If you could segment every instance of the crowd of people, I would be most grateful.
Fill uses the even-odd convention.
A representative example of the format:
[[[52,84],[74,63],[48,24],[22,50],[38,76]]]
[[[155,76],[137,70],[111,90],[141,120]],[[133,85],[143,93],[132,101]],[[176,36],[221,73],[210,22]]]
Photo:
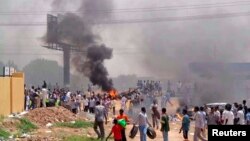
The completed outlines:
[[[139,90],[145,94],[149,94],[147,93],[151,94],[156,92],[157,93],[161,94],[162,90],[162,86],[160,81],[144,80],[138,80],[137,84],[137,88],[139,88]]]
[[[60,105],[67,108],[76,114],[79,112],[87,112],[95,115],[94,124],[94,130],[100,139],[105,140],[105,128],[104,124],[108,122],[108,117],[115,117],[113,121],[114,125],[110,133],[107,138],[113,133],[115,141],[127,141],[126,132],[126,127],[121,126],[118,121],[123,120],[128,124],[130,123],[138,126],[140,135],[140,141],[147,141],[147,131],[150,127],[155,130],[160,130],[162,133],[163,141],[168,141],[168,133],[170,130],[169,121],[170,123],[170,117],[167,112],[167,106],[168,104],[172,105],[168,91],[160,97],[161,102],[158,106],[158,100],[151,97],[147,97],[151,100],[149,101],[146,100],[147,95],[142,93],[133,95],[141,99],[139,104],[140,112],[133,112],[134,108],[131,102],[134,99],[129,99],[124,95],[120,100],[121,108],[118,115],[116,115],[116,100],[111,98],[107,93],[99,94],[89,89],[87,93],[84,93],[80,91],[72,92],[66,89],[55,87],[52,91],[48,89],[45,81],[40,89],[33,86],[29,89],[25,87],[25,106],[26,110],[30,110],[41,107],[59,106]],[[194,120],[194,136],[193,140],[196,141],[200,140],[205,141],[207,140],[206,130],[208,125],[250,125],[250,108],[247,108],[246,101],[245,99],[242,104],[235,103],[232,105],[228,103],[223,111],[217,106],[213,107],[201,106],[203,107],[194,106],[194,116],[188,115],[188,109],[186,106],[182,112],[182,122],[180,130],[183,134],[183,139],[188,140],[191,120]],[[150,109],[148,113],[146,109]],[[146,115],[150,112],[150,116]],[[150,124],[150,118],[152,121]],[[111,113],[111,116],[108,114]]]
[[[87,112],[94,114],[95,112],[95,108],[97,101],[101,102],[105,107],[107,112],[105,113],[107,114],[109,113],[109,109],[112,109],[114,115],[115,113],[115,107],[114,105],[115,99],[113,99],[106,93],[102,94],[96,93],[93,91],[89,91],[86,93],[79,91],[72,92],[70,91],[66,88],[61,88],[57,86],[52,90],[48,88],[46,83],[44,80],[42,87],[42,88],[38,87],[36,88],[32,85],[30,89],[25,86],[25,109],[26,111],[31,110],[37,108],[43,107],[62,106],[70,110],[74,113],[76,114],[82,111]]]

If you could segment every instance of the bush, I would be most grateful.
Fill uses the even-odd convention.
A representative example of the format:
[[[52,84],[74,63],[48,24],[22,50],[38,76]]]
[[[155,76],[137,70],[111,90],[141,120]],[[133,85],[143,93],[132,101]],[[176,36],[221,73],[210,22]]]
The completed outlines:
[[[8,139],[11,134],[3,129],[0,128],[0,139],[3,138],[4,139]]]

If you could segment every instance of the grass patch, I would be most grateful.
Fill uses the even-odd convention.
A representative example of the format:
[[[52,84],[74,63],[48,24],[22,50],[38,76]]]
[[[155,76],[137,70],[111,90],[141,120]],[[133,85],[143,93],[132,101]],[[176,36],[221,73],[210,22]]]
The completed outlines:
[[[0,138],[8,139],[11,134],[5,130],[0,128]]]
[[[84,128],[93,127],[93,123],[91,122],[82,121],[78,120],[79,121],[75,121],[75,123],[67,122],[60,122],[55,124],[55,126],[59,127],[63,127],[76,128]]]
[[[66,137],[63,141],[97,141],[97,139],[93,138],[91,138],[83,136],[68,136],[70,137]]]
[[[37,126],[35,125],[27,119],[25,118],[21,118],[20,120],[20,124],[17,126],[21,133],[27,133],[33,131],[35,129],[37,129]]]

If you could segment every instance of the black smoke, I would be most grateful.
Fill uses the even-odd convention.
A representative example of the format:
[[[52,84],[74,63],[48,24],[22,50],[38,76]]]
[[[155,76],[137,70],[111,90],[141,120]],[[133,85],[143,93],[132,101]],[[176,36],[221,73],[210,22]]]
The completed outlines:
[[[73,64],[77,71],[83,74],[88,77],[91,82],[95,85],[99,85],[104,91],[110,91],[113,87],[112,80],[108,76],[108,72],[104,64],[104,61],[112,58],[112,49],[107,47],[101,42],[101,38],[93,31],[94,27],[93,22],[96,21],[110,18],[110,13],[106,13],[105,10],[112,9],[112,0],[81,0],[77,2],[81,3],[77,9],[77,13],[67,13],[59,15],[58,20],[59,18],[58,29],[58,42],[61,43],[69,44],[73,47],[82,50],[76,54],[73,53],[73,57],[72,60]],[[65,1],[54,0],[52,4],[52,8],[56,11],[64,10],[68,6],[63,4]]]
[[[113,87],[113,85],[112,80],[107,77],[108,76],[108,72],[104,65],[104,60],[107,59],[111,59],[112,55],[112,49],[108,48],[104,45],[99,45],[101,46],[94,46],[89,48],[87,52],[87,60],[83,66],[81,67],[84,67],[80,70],[83,70],[84,74],[89,77],[90,81],[95,85],[97,85],[101,86],[104,91],[110,91]],[[87,66],[89,67],[86,67]]]

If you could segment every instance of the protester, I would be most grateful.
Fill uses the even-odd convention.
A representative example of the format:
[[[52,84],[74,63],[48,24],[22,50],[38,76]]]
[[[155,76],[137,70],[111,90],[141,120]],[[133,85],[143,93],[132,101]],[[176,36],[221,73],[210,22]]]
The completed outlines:
[[[235,102],[232,107],[232,111],[234,115],[235,118],[237,115],[238,108],[239,106],[237,102]]]
[[[219,118],[218,114],[215,113],[215,108],[213,107],[211,107],[211,110],[209,114],[208,115],[207,124],[210,125],[218,125],[220,121],[220,116]]]
[[[76,100],[77,105],[77,109],[79,112],[83,110],[83,106],[82,103],[83,105],[82,100],[82,96],[80,92],[81,91],[77,91]]]
[[[30,100],[30,97],[29,92],[26,92],[25,95],[25,110],[28,111],[29,110],[30,102],[31,104]]]
[[[83,97],[83,98],[84,112],[88,112],[89,108],[89,100],[86,96],[85,94]]]
[[[246,100],[243,100],[243,110],[245,119],[246,119],[246,115],[248,111],[248,108],[246,104]]]
[[[246,116],[246,124],[249,125],[250,125],[250,108],[248,108]]]
[[[113,115],[114,117],[116,114],[116,107],[115,109],[116,105],[116,100],[114,99],[112,99],[111,103]]]
[[[173,105],[170,100],[171,96],[170,98],[170,94],[167,90],[166,94],[161,97],[161,107],[163,108],[167,108],[167,103],[170,103],[168,104]]]
[[[183,132],[183,138],[186,140],[188,140],[188,134],[190,126],[190,119],[188,115],[187,114],[187,110],[185,109],[183,109],[183,116],[184,114],[182,121],[182,125],[180,130],[180,134],[182,130]]]
[[[144,106],[143,108],[142,106],[141,111],[138,116],[135,123],[133,124],[139,124],[140,137],[140,141],[147,141],[147,136],[146,134],[148,125],[151,126],[151,125],[148,120],[146,112],[146,108]]]
[[[94,113],[95,108],[94,108],[96,104],[96,99],[95,101],[94,96],[92,96],[89,103],[89,109],[90,113]],[[100,102],[100,101],[99,100],[99,102]]]
[[[118,124],[118,120],[116,119],[114,119],[113,124],[114,122],[114,126],[113,126],[111,131],[106,139],[106,141],[108,140],[108,139],[112,134],[113,132],[114,136],[114,141],[123,141],[122,138],[122,134],[121,133],[122,127]]]
[[[30,92],[30,99],[31,103],[29,109],[34,109],[36,107],[35,100],[36,95],[37,97],[36,91],[34,86],[32,86]]]
[[[194,137],[194,141],[198,141],[198,139],[202,140],[203,141],[207,141],[203,136],[202,138],[201,132],[202,132],[204,128],[204,123],[205,125],[203,118],[203,116],[199,110],[199,107],[196,106],[194,109],[195,115],[194,114],[195,126]]]
[[[34,103],[35,101],[34,105],[35,103],[35,108],[40,108],[41,106],[41,99],[43,99],[43,93],[41,93],[41,89],[39,88],[38,87],[35,91],[35,99]]]
[[[75,114],[77,114],[78,111],[77,110],[78,105],[75,99],[75,98],[72,97],[71,100],[70,104],[69,104],[71,108],[71,111]]]
[[[166,108],[162,108],[162,112],[161,123],[161,129],[163,136],[163,141],[168,141],[168,133],[170,129],[169,124],[169,117],[166,113]]]
[[[221,114],[219,110],[219,106],[215,106],[215,111],[214,113],[218,118],[219,116],[218,125],[221,125],[222,124],[221,119]]]
[[[134,105],[132,101],[133,100],[129,100],[128,111],[128,113],[129,115],[133,115],[134,112],[133,107]]]
[[[44,83],[42,87],[42,99],[43,107],[46,107],[46,101],[48,98],[48,94],[47,85],[44,80]]]
[[[124,110],[126,110],[126,105],[127,99],[124,95],[121,100],[121,108]]]
[[[94,130],[98,136],[98,140],[99,138],[103,141],[105,136],[104,123],[104,118],[105,120],[106,125],[107,123],[107,118],[105,112],[105,108],[102,104],[101,106],[99,101],[96,102],[95,111],[95,117],[94,126]],[[100,130],[99,132],[97,128],[101,129]]]
[[[159,129],[158,120],[160,117],[160,113],[159,115],[157,100],[154,100],[152,105],[151,106],[152,118],[153,128],[157,127],[155,128],[158,129]]]
[[[245,123],[245,118],[243,110],[243,106],[240,104],[239,103],[238,109],[237,116],[236,114],[237,124],[240,125],[244,125]]]
[[[223,112],[222,116],[222,120],[224,125],[234,125],[234,115],[232,111],[231,112],[232,106],[230,104],[226,104],[225,109]]]
[[[204,125],[202,133],[203,136],[206,137],[206,133],[207,123],[207,115],[204,109],[204,107],[200,107],[200,112],[202,116],[202,121],[203,119],[202,123],[203,121]]]
[[[117,116],[117,120],[121,120],[121,119],[125,120],[128,125],[129,121],[129,120],[127,115],[125,113],[124,115],[124,110],[122,109],[119,110],[119,115]],[[121,133],[122,137],[122,141],[127,141],[126,137],[126,133],[125,129],[127,128],[122,128]]]

